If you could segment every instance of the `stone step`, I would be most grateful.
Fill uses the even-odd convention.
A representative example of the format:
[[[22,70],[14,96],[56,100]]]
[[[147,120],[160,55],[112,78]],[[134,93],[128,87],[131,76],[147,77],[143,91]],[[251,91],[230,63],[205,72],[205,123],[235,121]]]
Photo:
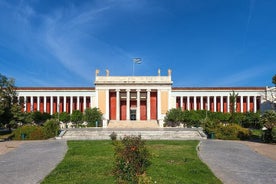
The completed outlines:
[[[206,139],[206,135],[202,132],[202,129],[196,128],[175,128],[143,129],[116,129],[90,128],[82,128],[78,129],[67,129],[65,134],[61,137],[61,139],[72,140],[110,140],[110,136],[114,131],[117,135],[118,139],[122,138],[127,135],[141,135],[142,139],[151,140],[197,140]]]
[[[156,120],[146,121],[122,121],[110,120],[108,125],[107,128],[125,128],[129,129],[136,128],[134,129],[141,128],[159,128],[159,126]]]

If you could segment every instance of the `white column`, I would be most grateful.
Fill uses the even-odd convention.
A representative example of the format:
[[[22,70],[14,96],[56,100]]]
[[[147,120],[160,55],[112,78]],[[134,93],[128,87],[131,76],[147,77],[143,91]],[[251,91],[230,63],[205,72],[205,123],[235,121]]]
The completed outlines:
[[[227,111],[229,114],[230,110],[230,96],[227,96]]]
[[[86,100],[86,96],[83,96],[84,103],[83,101],[84,108],[83,106],[84,112],[86,110],[87,104]]]
[[[77,96],[77,110],[80,110],[80,96]]]
[[[190,110],[190,98],[191,97],[187,96],[187,110]]]
[[[28,97],[24,96],[24,112],[26,112],[27,108],[27,98]]]
[[[44,110],[42,111],[47,112],[46,106],[47,104],[47,97],[45,95],[43,101],[44,105],[43,103],[44,107]]]
[[[203,96],[200,96],[200,110],[203,110]]]
[[[217,112],[217,99],[216,98],[218,97],[215,96],[213,97],[214,101],[214,112]]]
[[[240,96],[240,108],[242,114],[244,112],[243,105],[243,96]]]
[[[194,106],[194,110],[197,110],[197,97],[195,95],[193,99]]]
[[[136,116],[136,120],[140,120],[140,91],[142,90],[138,89],[136,90],[137,92],[137,103]]]
[[[92,108],[92,96],[90,96],[90,106]],[[108,93],[108,97],[109,97],[109,93]],[[109,99],[108,99],[108,102],[109,102]],[[109,105],[108,108],[109,108]],[[108,91],[109,92],[109,91]]]
[[[182,111],[183,109],[183,96],[180,96],[180,107]]]
[[[38,96],[37,99],[37,111],[40,111],[40,96]]]
[[[247,96],[247,112],[251,111],[250,110],[250,96]]]
[[[30,98],[31,112],[33,112],[34,108],[33,100],[33,96],[30,97]]]
[[[57,112],[60,113],[60,96],[57,96]]]
[[[116,89],[116,120],[119,121],[120,119],[120,89]]]
[[[72,114],[73,110],[73,96],[70,96],[70,114]]]
[[[53,96],[51,96],[50,99],[50,114],[53,115]]]
[[[207,110],[210,111],[210,96],[207,96]]]
[[[220,111],[223,112],[223,96],[221,96],[220,99],[220,104],[221,102],[220,107]]]
[[[254,110],[254,112],[257,112],[257,97],[255,95],[253,98]]]
[[[149,89],[147,89],[147,120],[150,120],[151,119],[150,114],[151,113],[150,108],[151,104],[150,103],[150,94],[151,90]]]
[[[127,89],[126,92],[126,120],[130,120],[130,89]]]
[[[161,119],[161,93],[159,88],[157,91],[157,120]]]
[[[66,112],[66,96],[64,96],[63,99],[63,112]]]
[[[110,119],[109,114],[110,114],[109,111],[109,105],[110,107],[109,100],[109,89],[106,89],[106,112],[105,116],[106,120],[109,120]],[[92,97],[90,97],[90,104],[92,104]]]

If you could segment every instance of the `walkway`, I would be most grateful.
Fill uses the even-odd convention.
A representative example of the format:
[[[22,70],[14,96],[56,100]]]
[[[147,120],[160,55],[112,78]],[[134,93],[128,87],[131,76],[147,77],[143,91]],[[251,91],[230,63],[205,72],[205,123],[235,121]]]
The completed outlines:
[[[48,140],[46,141],[27,141],[20,145],[14,150],[10,151],[10,152],[0,156],[0,179],[1,183],[10,184],[18,183],[25,184],[36,184],[41,182],[56,166],[63,158],[67,150],[67,146],[66,141]]]
[[[203,140],[199,148],[199,155],[203,161],[207,164],[217,177],[221,179],[223,183],[228,184],[276,184],[276,161],[263,156],[255,152],[246,145],[236,141],[230,141],[208,140]]]

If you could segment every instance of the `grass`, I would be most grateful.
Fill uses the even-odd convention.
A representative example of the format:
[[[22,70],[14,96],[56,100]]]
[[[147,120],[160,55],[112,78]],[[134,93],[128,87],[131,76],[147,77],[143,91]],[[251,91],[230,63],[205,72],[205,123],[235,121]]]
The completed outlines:
[[[206,183],[221,183],[212,173],[206,165],[199,160],[196,151],[196,147],[199,141],[147,141],[147,146],[152,155],[152,164],[147,171],[147,175],[152,178],[152,181],[159,184]],[[66,154],[64,159],[45,179],[42,183],[45,184],[51,183],[68,184],[74,184],[78,183],[87,184],[91,183],[96,184],[103,184],[116,183],[116,181],[112,174],[113,160],[113,146],[111,141],[68,141],[68,151]]]

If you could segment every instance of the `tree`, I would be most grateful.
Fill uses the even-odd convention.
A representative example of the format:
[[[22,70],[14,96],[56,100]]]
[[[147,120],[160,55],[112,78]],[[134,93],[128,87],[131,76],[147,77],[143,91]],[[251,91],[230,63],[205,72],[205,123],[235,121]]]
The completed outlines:
[[[276,88],[276,73],[272,78],[272,82],[275,86]]]
[[[265,141],[266,142],[272,142],[273,139],[272,135],[272,131],[276,124],[276,112],[273,110],[268,110],[270,111],[266,111],[261,117],[261,120],[264,126],[267,130],[266,129],[264,137]]]
[[[100,110],[97,108],[87,108],[85,111],[84,117],[84,121],[86,121],[87,122],[89,127],[94,127],[99,125],[96,125],[96,122],[100,123],[98,122],[100,122],[102,118],[102,114]]]
[[[31,114],[32,120],[33,118],[34,123],[38,124],[42,124],[44,123],[49,119],[51,119],[51,115],[47,113],[42,113],[38,111],[34,111],[36,112],[32,112]]]
[[[70,114],[69,114],[66,112],[62,112],[61,114],[60,112],[59,119],[59,120],[63,122],[64,123],[68,123],[70,120]]]
[[[11,125],[15,123],[15,119],[14,118],[15,114],[20,112],[21,110],[21,104],[18,103],[18,100],[15,88],[15,80],[11,78],[7,78],[7,77],[1,74],[0,75],[0,123],[4,125],[7,125],[10,129],[11,127]]]
[[[71,115],[71,121],[77,124],[78,127],[78,124],[82,122],[83,118],[83,116],[82,112],[78,110],[74,110]]]
[[[236,91],[232,91],[232,93],[230,93],[230,112],[231,116],[230,119],[231,123],[234,122],[235,122],[236,118],[235,120],[236,112],[236,104],[238,95],[239,94],[234,92]]]

